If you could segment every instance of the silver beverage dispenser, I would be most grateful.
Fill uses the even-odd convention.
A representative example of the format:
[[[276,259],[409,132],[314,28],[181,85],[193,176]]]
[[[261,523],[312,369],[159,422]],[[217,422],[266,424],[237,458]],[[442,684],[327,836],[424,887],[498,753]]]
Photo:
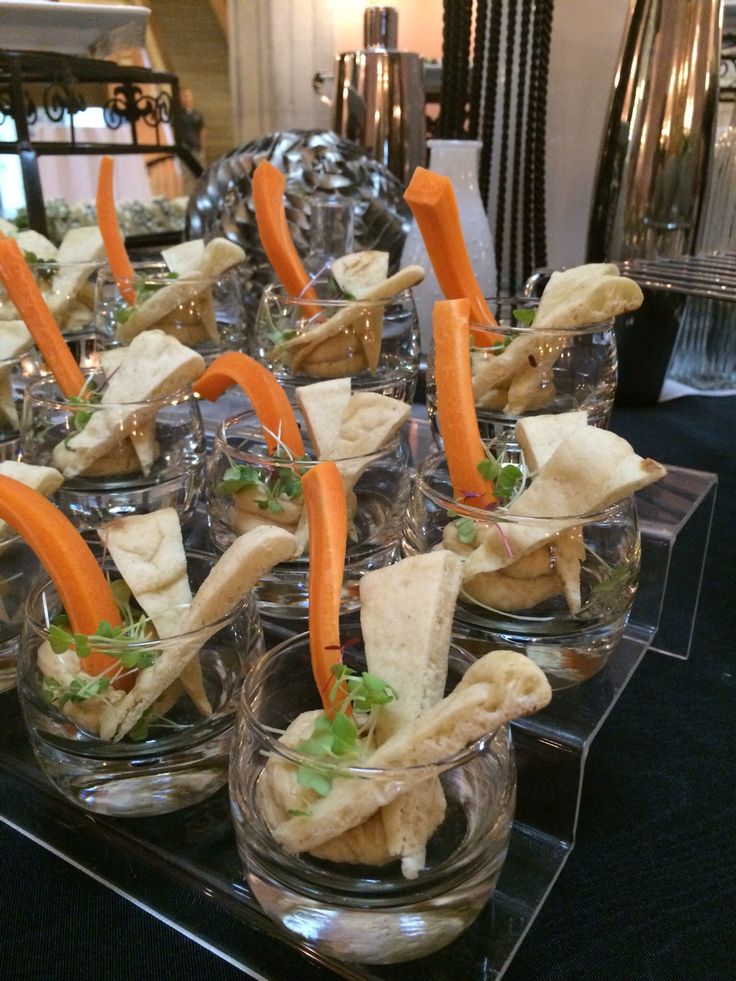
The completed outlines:
[[[404,183],[408,183],[415,167],[425,162],[424,88],[421,59],[418,54],[397,49],[398,15],[394,7],[368,7],[364,12],[364,49],[338,54],[333,74],[317,73],[314,78],[314,89],[332,107],[332,125],[335,132],[363,147],[369,155],[384,165]],[[334,78],[334,95],[330,98],[323,93],[324,82]]]

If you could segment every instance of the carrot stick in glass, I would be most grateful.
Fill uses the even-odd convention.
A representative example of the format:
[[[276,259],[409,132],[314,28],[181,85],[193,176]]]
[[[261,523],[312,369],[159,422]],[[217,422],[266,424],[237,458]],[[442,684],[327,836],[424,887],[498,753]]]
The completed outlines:
[[[467,299],[439,301],[435,304],[433,319],[433,335],[435,354],[435,379],[439,425],[454,495],[457,500],[472,507],[483,508],[496,502],[493,492],[493,483],[485,479],[476,468],[487,457],[479,430],[472,388],[472,376],[468,337],[470,303]]]
[[[101,621],[106,621],[113,627],[122,625],[122,620],[109,583],[90,549],[66,516],[40,493],[9,477],[0,476],[0,517],[10,525],[37,556],[56,588],[73,632],[90,636],[97,633]],[[120,661],[92,648],[83,663],[85,673],[95,675],[120,666]],[[120,688],[131,681],[127,678],[119,681]]]
[[[273,454],[278,446],[277,438],[297,459],[305,456],[305,448],[294,412],[284,390],[269,370],[254,359],[241,352],[226,352],[215,359],[193,386],[196,393],[209,401],[216,401],[229,387],[238,384],[248,397],[263,428],[269,453]]]
[[[252,178],[253,200],[258,231],[266,254],[284,288],[290,296],[316,299],[316,295],[294,245],[289,230],[283,203],[283,197],[286,184],[284,174],[264,159],[257,165]],[[305,304],[308,316],[312,316],[318,310]]]
[[[310,532],[309,559],[309,628],[312,671],[326,712],[331,718],[341,699],[330,699],[330,693],[337,682],[331,667],[342,662],[339,619],[345,560],[347,529],[347,517],[344,485],[336,465],[330,461],[325,461],[310,469],[302,478],[302,487]]]
[[[441,289],[448,300],[467,298],[470,304],[471,333],[477,346],[489,346],[501,338],[481,325],[496,326],[496,321],[484,297],[473,272],[462,231],[454,190],[450,178],[418,166],[403,196],[417,222]]]
[[[0,243],[0,275],[9,296],[16,307],[43,358],[66,398],[81,396],[84,384],[84,377],[45,301],[17,242],[10,238],[1,238]]]
[[[98,180],[96,198],[97,218],[111,272],[115,278],[121,294],[129,305],[135,305],[137,296],[133,285],[135,274],[126,250],[123,237],[119,227],[116,213],[113,186],[113,160],[108,155],[101,159]]]

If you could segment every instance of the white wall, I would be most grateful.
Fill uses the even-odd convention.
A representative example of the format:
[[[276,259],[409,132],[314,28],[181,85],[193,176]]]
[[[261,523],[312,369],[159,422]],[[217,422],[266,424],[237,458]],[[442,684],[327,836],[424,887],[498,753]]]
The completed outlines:
[[[548,104],[547,149],[547,207],[548,257],[550,266],[573,265],[584,261],[587,230],[598,157],[630,0],[556,0],[553,26]]]

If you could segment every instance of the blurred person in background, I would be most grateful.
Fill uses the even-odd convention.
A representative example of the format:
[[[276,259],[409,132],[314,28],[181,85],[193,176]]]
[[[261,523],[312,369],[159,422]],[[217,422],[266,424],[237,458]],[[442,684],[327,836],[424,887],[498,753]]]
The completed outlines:
[[[181,107],[178,120],[182,145],[191,152],[201,165],[205,167],[205,136],[204,117],[195,107],[194,96],[191,88],[185,87],[180,90],[180,99]],[[182,164],[183,186],[183,194],[191,194],[197,179],[186,166]]]

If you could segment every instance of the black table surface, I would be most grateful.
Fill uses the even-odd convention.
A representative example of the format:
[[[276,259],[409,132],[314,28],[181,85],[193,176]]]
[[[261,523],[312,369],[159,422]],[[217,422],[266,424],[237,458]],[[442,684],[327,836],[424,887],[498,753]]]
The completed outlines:
[[[687,662],[648,652],[593,744],[586,768],[576,846],[506,975],[508,981],[531,979],[736,979],[734,928],[736,921],[736,689],[733,652],[736,635],[736,398],[689,397],[657,406],[615,410],[612,428],[630,440],[640,454],[676,465],[718,473],[720,483],[693,650]],[[0,910],[2,914],[0,977],[14,981],[113,979],[120,981],[199,979],[233,981],[244,974],[23,836],[0,823]],[[275,962],[269,972],[271,979],[291,979]]]

